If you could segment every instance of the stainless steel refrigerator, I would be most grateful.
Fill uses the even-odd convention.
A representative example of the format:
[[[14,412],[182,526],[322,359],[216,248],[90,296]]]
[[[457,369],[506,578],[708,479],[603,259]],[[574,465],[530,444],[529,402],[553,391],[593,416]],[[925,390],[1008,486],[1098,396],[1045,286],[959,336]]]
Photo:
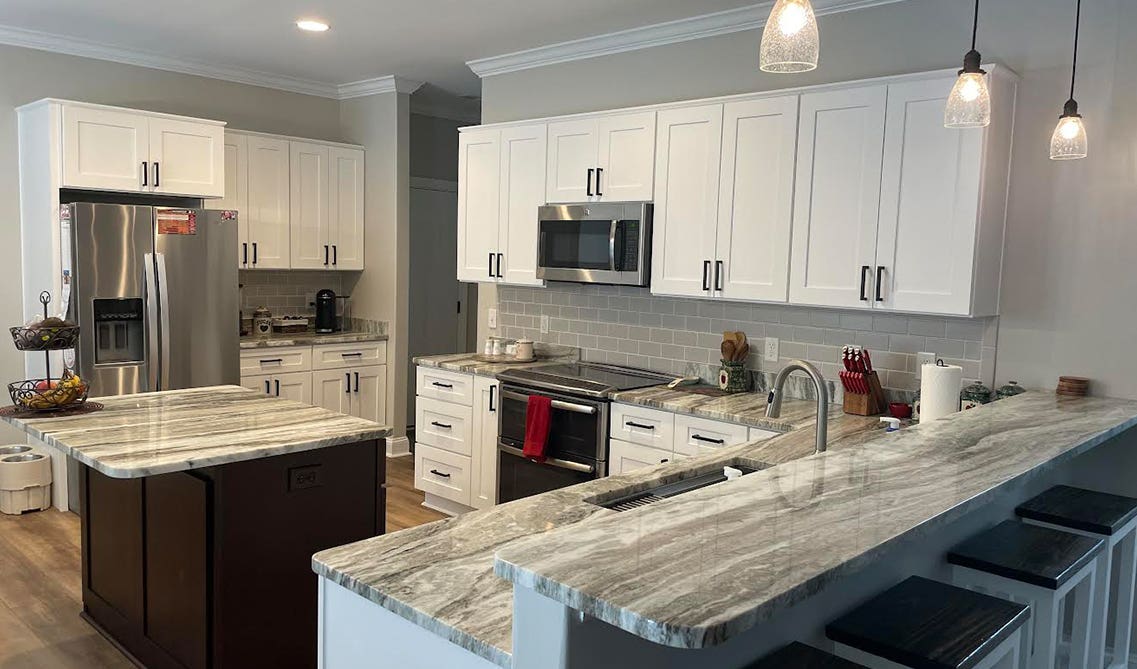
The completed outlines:
[[[68,316],[82,327],[75,363],[81,377],[90,384],[92,397],[239,383],[239,305],[236,213],[195,209],[90,203],[65,204],[62,217],[64,239],[70,236],[71,245],[64,245],[64,296]]]

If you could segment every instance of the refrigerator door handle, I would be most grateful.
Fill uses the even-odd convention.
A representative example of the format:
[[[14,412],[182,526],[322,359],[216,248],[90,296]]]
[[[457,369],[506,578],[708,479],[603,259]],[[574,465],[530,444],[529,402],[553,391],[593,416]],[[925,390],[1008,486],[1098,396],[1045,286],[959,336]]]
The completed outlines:
[[[160,369],[159,322],[159,295],[155,282],[155,261],[153,253],[146,253],[143,257],[143,273],[144,299],[147,312],[146,316],[147,326],[146,340],[147,344],[147,374],[145,391],[158,391]]]
[[[156,253],[155,258],[157,270],[158,291],[159,299],[160,331],[161,362],[160,366],[161,382],[161,390],[169,390],[170,366],[170,353],[169,296],[165,255],[161,253]]]

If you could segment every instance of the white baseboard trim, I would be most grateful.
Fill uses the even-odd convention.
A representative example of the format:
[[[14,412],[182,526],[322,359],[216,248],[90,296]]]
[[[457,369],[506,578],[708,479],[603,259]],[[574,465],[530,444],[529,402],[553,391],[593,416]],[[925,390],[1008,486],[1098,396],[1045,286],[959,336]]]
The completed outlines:
[[[409,439],[405,436],[400,437],[386,437],[386,456],[390,458],[397,457],[403,457],[411,455]]]
[[[428,492],[424,496],[423,507],[451,516],[456,516],[475,510],[462,504],[454,502]]]

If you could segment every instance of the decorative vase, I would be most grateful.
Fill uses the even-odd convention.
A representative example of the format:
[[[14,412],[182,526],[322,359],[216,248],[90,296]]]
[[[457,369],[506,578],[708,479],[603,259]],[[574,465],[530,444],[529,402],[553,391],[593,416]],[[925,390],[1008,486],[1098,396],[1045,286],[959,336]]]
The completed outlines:
[[[729,361],[723,360],[719,378],[719,385],[722,390],[731,393],[737,393],[749,390],[749,375],[745,367],[745,362],[741,361]]]

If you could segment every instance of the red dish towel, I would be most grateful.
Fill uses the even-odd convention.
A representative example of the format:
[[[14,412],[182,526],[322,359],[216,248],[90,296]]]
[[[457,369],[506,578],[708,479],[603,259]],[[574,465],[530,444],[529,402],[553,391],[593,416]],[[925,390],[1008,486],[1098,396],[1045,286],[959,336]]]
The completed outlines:
[[[550,428],[552,399],[538,395],[530,395],[528,398],[526,416],[526,433],[523,450],[524,456],[542,463],[545,459],[545,449]]]

